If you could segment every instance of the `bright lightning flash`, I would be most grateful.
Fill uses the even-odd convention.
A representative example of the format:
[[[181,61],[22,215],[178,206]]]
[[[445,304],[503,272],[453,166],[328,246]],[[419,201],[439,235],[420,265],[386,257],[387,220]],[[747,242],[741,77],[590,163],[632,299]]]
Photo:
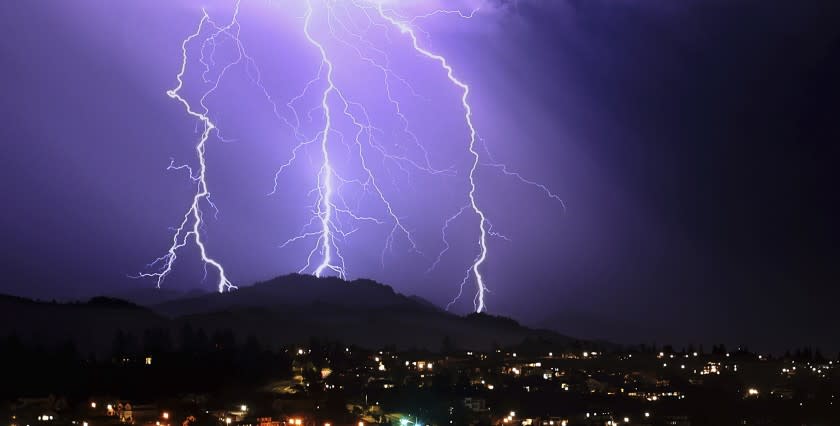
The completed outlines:
[[[474,18],[476,11],[434,10],[410,17],[402,15],[379,0],[304,0],[303,33],[306,40],[319,54],[318,71],[299,95],[288,101],[285,111],[292,117],[285,116],[262,83],[261,73],[239,38],[239,0],[237,0],[231,22],[219,27],[205,12],[195,31],[183,41],[181,69],[177,76],[177,86],[166,93],[184,106],[188,114],[203,123],[203,131],[196,148],[199,166],[196,174],[190,166],[170,164],[170,169],[187,169],[197,188],[191,205],[175,232],[168,252],[149,266],[160,266],[158,271],[139,275],[156,279],[158,287],[171,271],[179,250],[192,239],[198,248],[205,268],[209,265],[219,273],[219,292],[234,288],[220,263],[209,256],[202,238],[203,222],[202,206],[216,207],[211,200],[207,182],[206,145],[212,134],[222,139],[204,101],[217,89],[228,69],[244,62],[252,81],[261,89],[278,119],[293,130],[296,140],[289,157],[276,171],[272,194],[280,191],[283,172],[294,165],[308,149],[316,147],[320,163],[310,195],[314,196],[310,219],[301,232],[280,246],[287,247],[304,240],[315,241],[301,270],[318,276],[333,275],[346,279],[349,270],[341,251],[342,243],[364,223],[389,226],[390,230],[384,242],[381,257],[384,266],[386,253],[393,248],[398,237],[404,239],[410,251],[425,258],[405,220],[396,210],[386,187],[379,184],[384,178],[372,165],[375,160],[407,175],[414,171],[444,177],[457,175],[454,167],[435,168],[429,152],[412,130],[401,103],[394,94],[393,85],[399,85],[419,97],[410,83],[391,68],[389,55],[367,36],[373,28],[384,33],[390,45],[396,44],[386,35],[393,30],[404,36],[409,47],[417,56],[436,63],[449,84],[460,93],[460,105],[468,133],[466,148],[471,158],[467,175],[468,186],[463,207],[444,221],[441,234],[444,246],[428,268],[434,270],[451,247],[447,239],[447,229],[468,210],[475,216],[478,228],[477,252],[461,280],[458,293],[447,308],[459,299],[471,278],[475,280],[474,310],[485,312],[487,288],[482,270],[488,258],[488,237],[508,238],[495,231],[479,201],[478,169],[484,165],[542,191],[549,197],[562,203],[561,199],[544,185],[531,180],[495,161],[477,131],[470,97],[471,87],[459,78],[448,59],[424,46],[419,35],[429,36],[416,22],[439,15],[453,15],[465,19]],[[338,57],[332,51],[336,45],[346,49],[382,76],[384,94],[402,128],[404,139],[416,152],[412,157],[407,149],[393,150],[394,142],[381,143],[383,133],[363,102],[352,99],[335,78]],[[202,42],[199,62],[206,68],[202,78],[209,88],[201,96],[198,110],[180,94],[188,61],[188,45],[205,33],[205,27],[210,27],[210,35]],[[232,40],[239,54],[236,60],[225,65],[215,79],[206,79],[215,63],[212,54],[219,36]],[[346,200],[344,190],[352,188],[372,197],[383,210],[381,215],[361,214],[358,203]],[[355,161],[358,172],[342,171],[334,159],[338,149],[345,149],[348,156],[341,159]],[[312,123],[314,111],[319,111],[322,122],[314,136],[306,137],[302,117]],[[301,110],[299,106],[316,87],[321,87],[316,106]],[[355,129],[351,138],[336,126],[337,120],[346,120]],[[318,31],[314,25],[315,16],[325,19],[327,30]],[[389,188],[398,188],[392,178]],[[207,57],[204,52],[209,45],[211,54]],[[485,154],[478,152],[481,144]]]

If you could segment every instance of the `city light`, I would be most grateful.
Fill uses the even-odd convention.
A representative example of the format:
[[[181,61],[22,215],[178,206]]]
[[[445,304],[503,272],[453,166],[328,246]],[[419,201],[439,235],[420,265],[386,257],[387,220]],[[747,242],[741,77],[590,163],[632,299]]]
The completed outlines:
[[[443,355],[426,355],[420,359],[413,353],[390,352],[375,354],[360,349],[361,354],[345,367],[334,364],[321,368],[322,372],[334,369],[335,382],[325,382],[326,374],[310,376],[296,371],[300,393],[311,389],[346,389],[348,383],[359,381],[376,382],[376,389],[401,389],[423,388],[432,382],[431,367],[442,373],[468,372],[470,385],[485,390],[485,395],[459,398],[468,413],[491,413],[492,424],[525,426],[539,424],[547,426],[563,426],[575,421],[552,416],[550,403],[545,404],[546,418],[521,418],[529,415],[512,405],[491,411],[488,405],[495,382],[501,392],[524,390],[531,393],[538,393],[544,389],[599,399],[616,398],[619,408],[603,408],[585,413],[581,411],[564,413],[594,425],[611,425],[650,424],[654,419],[650,411],[623,411],[630,397],[652,409],[657,401],[675,401],[685,399],[688,386],[703,386],[703,375],[735,375],[736,371],[749,371],[756,358],[742,361],[740,366],[728,361],[723,353],[705,355],[696,365],[670,361],[671,355],[667,350],[661,358],[658,352],[635,354],[640,361],[629,367],[622,361],[630,357],[627,353],[604,353],[586,352],[588,358],[584,358],[580,350],[558,353],[556,357],[564,362],[556,364],[543,356],[550,352],[542,351],[534,355],[525,352],[517,359],[512,358],[513,352],[503,350],[498,357],[488,358],[485,353],[475,352],[472,357],[459,359],[455,362]],[[219,407],[228,407],[229,414],[216,413],[215,423],[224,426],[244,425],[249,426],[332,426],[316,411],[299,411],[294,416],[271,420],[255,406],[250,407],[240,398],[227,402],[221,401]],[[761,391],[761,377],[751,377],[750,381],[730,384],[731,394],[741,396],[745,404],[759,404],[764,396],[787,400],[802,401],[793,388],[776,385]],[[351,425],[365,425],[359,418],[387,418],[399,426],[422,426],[418,418],[383,408],[376,396],[368,401],[369,394],[356,394],[365,401],[360,412],[357,404],[347,408],[357,418]],[[103,406],[89,400],[83,407],[107,407],[109,418],[105,420],[105,413],[99,413],[107,423],[131,423],[126,414],[130,406],[126,401]],[[152,418],[139,420],[136,424],[171,426],[180,422],[181,413],[161,410],[150,412]],[[833,371],[835,364],[825,361],[798,362],[800,374],[817,375]],[[796,363],[788,359],[767,358],[766,363],[777,363],[766,369],[777,379],[780,371],[785,375],[793,375]],[[686,374],[672,377],[656,374],[655,387],[645,388],[645,373],[658,371],[665,366]],[[64,416],[41,414],[33,426],[47,426],[64,420]],[[310,349],[281,348],[286,355],[317,353],[315,347]],[[448,424],[460,424],[455,414],[458,407],[452,403]],[[667,409],[678,423],[689,417],[682,413],[671,414],[672,408],[679,410],[679,404]],[[606,373],[615,375],[624,382],[610,382],[597,376]],[[87,421],[67,419],[67,423],[77,426],[91,426]],[[310,362],[299,359],[292,365],[306,365]],[[388,361],[388,375],[380,372]],[[211,414],[211,407],[202,407],[203,413]],[[681,359],[687,355],[682,351],[674,359]],[[312,410],[322,410],[321,405],[314,404]],[[831,406],[835,401],[825,400],[825,406]],[[13,420],[10,426],[25,426]],[[158,407],[169,407],[163,399]],[[184,426],[190,426],[194,421],[186,420]],[[405,374],[409,380],[396,380]],[[156,412],[159,416],[156,423],[153,417]],[[700,399],[698,405],[708,402]]]

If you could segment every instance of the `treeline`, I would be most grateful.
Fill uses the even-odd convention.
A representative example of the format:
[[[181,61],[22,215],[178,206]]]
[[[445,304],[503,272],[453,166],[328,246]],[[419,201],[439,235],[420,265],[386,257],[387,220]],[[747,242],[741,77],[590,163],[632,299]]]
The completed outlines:
[[[71,340],[52,346],[42,345],[35,339],[25,340],[13,335],[0,339],[0,374],[3,384],[0,388],[0,399],[6,400],[26,396],[64,395],[70,398],[86,398],[92,395],[118,395],[125,398],[142,399],[191,392],[228,392],[266,382],[271,379],[287,378],[291,372],[291,355],[287,348],[272,348],[263,344],[254,336],[237,337],[232,330],[215,330],[211,332],[185,325],[174,337],[169,329],[159,328],[146,329],[139,335],[118,329],[113,338],[110,356],[79,353],[75,342]]]
[[[783,358],[802,362],[812,362],[823,363],[828,361],[819,348],[805,347],[801,348],[798,348],[792,351],[791,350],[787,350]],[[838,360],[840,360],[840,354],[838,354]]]

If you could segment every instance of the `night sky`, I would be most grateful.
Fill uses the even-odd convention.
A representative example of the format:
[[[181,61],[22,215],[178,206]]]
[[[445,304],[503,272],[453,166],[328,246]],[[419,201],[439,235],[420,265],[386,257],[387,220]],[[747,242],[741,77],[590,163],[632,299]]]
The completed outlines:
[[[497,230],[511,240],[492,238],[486,267],[488,311],[579,336],[608,338],[621,342],[722,342],[773,350],[809,344],[839,351],[837,303],[840,298],[837,159],[840,154],[840,4],[834,1],[727,1],[521,0],[515,4],[491,2],[469,21],[446,15],[424,21],[430,47],[448,57],[460,78],[471,84],[476,126],[496,158],[563,197],[566,207],[488,166],[480,168],[478,197]],[[185,172],[165,170],[172,159],[194,165],[193,147],[201,131],[179,103],[165,96],[181,64],[181,43],[201,19],[200,1],[0,1],[1,116],[0,190],[6,203],[0,212],[1,292],[46,299],[67,299],[155,286],[153,281],[128,278],[167,250],[172,231],[188,207],[194,189]],[[206,244],[238,286],[299,270],[313,244],[279,248],[307,222],[307,194],[312,188],[313,158],[307,157],[281,179],[278,193],[270,197],[275,172],[295,144],[288,130],[278,123],[264,97],[242,69],[233,72],[209,103],[228,142],[213,138],[208,144],[209,183],[220,215],[206,214]],[[463,203],[466,133],[457,93],[434,64],[405,51],[405,40],[394,32],[390,47],[395,66],[424,99],[405,94],[406,110],[435,162],[461,170],[455,177],[401,177],[389,190],[427,255],[412,253],[401,237],[379,262],[388,227],[366,227],[346,245],[350,277],[371,277],[442,306],[451,300],[475,251],[475,217],[464,217],[448,236],[453,250],[433,273],[424,273],[441,246],[440,227]],[[300,2],[242,1],[242,39],[260,66],[266,88],[283,104],[298,94],[319,67],[317,53],[303,39]],[[202,268],[194,250],[186,249],[164,287],[215,290],[215,277],[202,282]],[[336,74],[352,96],[373,96],[382,89],[350,64]],[[232,1],[208,1],[208,11],[223,22],[230,17]],[[382,106],[371,108],[386,130],[399,126]],[[455,312],[469,312],[474,288],[468,284]],[[187,83],[186,94],[201,95]]]

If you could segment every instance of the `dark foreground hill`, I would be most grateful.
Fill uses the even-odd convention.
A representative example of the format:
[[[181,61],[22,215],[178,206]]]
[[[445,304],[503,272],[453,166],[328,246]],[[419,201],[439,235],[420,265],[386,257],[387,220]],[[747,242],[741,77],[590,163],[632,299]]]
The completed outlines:
[[[444,341],[461,349],[489,350],[493,347],[517,344],[527,339],[536,340],[558,347],[581,343],[551,331],[529,329],[509,319],[480,314],[475,314],[464,317],[445,312],[423,299],[401,295],[388,286],[367,280],[348,282],[333,278],[320,279],[301,275],[289,275],[224,294],[212,293],[170,301],[146,308],[115,299],[96,298],[86,303],[63,304],[38,302],[10,297],[0,298],[0,335],[14,335],[46,344],[74,340],[81,351],[108,352],[118,330],[133,335],[140,341],[147,329],[164,329],[175,340],[187,325],[194,330],[203,329],[209,334],[229,330],[240,339],[253,336],[265,344],[277,345],[298,344],[313,338],[340,342],[372,349],[392,345],[402,349],[416,348],[436,351],[441,349]]]
[[[63,303],[34,301],[17,297],[0,295],[0,337],[15,336],[25,341],[46,347],[71,342],[84,354],[91,353],[107,353],[118,330],[141,337],[145,329],[168,327],[170,321],[150,310],[122,300],[102,297],[94,298],[84,303]]]

